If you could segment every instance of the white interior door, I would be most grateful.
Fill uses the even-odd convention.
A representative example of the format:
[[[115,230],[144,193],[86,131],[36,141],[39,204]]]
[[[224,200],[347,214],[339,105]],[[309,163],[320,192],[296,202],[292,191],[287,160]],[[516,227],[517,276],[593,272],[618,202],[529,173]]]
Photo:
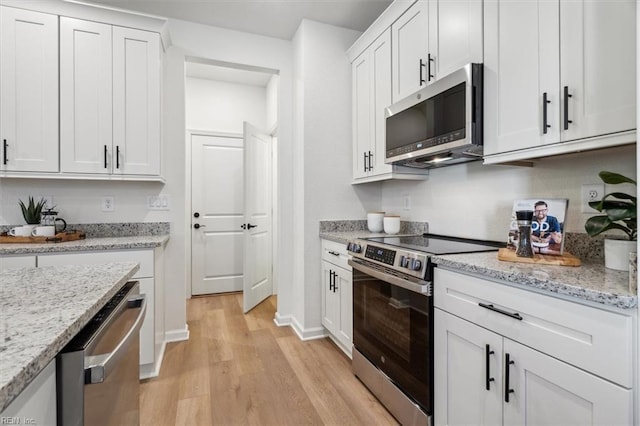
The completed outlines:
[[[242,225],[244,234],[244,261],[245,269],[243,289],[243,311],[247,312],[273,293],[272,272],[272,207],[271,184],[272,177],[271,168],[272,139],[270,135],[260,131],[245,121],[244,126],[244,221]]]
[[[243,140],[240,136],[234,137],[218,136],[202,134],[191,134],[192,152],[192,294],[196,295],[236,291],[243,291],[243,232],[241,228],[244,218]]]

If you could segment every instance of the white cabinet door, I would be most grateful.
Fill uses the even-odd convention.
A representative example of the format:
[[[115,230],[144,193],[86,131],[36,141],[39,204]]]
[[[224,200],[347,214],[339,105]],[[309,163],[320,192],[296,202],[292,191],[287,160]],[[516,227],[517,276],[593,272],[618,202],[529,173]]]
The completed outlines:
[[[337,279],[334,275],[336,267],[327,261],[322,261],[323,292],[322,309],[322,324],[330,333],[335,335],[338,328],[340,313],[340,303],[339,294],[334,290]]]
[[[57,425],[56,387],[56,362],[54,358],[0,414],[0,424],[27,424],[49,426]]]
[[[504,425],[534,425],[538,426],[553,425],[574,426],[588,425],[632,425],[632,390],[623,388],[536,351],[508,339],[504,339],[504,363],[507,356],[512,364],[505,367],[505,384],[512,392],[504,395]],[[507,367],[509,372],[507,381]]]
[[[110,25],[69,18],[60,17],[60,91],[61,137],[60,151],[62,172],[109,174],[112,169],[112,33],[112,29]]]
[[[392,172],[392,166],[385,163],[386,143],[386,123],[385,108],[392,103],[391,82],[392,71],[391,50],[391,33],[388,29],[374,42],[370,48],[371,68],[371,83],[370,108],[372,119],[372,138],[371,140],[372,148],[369,159],[369,170],[371,175],[378,175]]]
[[[391,31],[387,30],[364,52],[352,63],[353,105],[353,176],[356,179],[392,172],[392,167],[384,162],[385,158],[385,108],[391,104]]]
[[[506,1],[485,1],[485,38],[486,48],[484,54],[485,99],[485,154],[500,153],[558,142],[560,133],[559,53],[559,14],[558,1],[523,0],[518,2]],[[546,106],[546,133],[543,127]],[[542,103],[545,96],[548,103]]]
[[[0,36],[0,136],[2,140],[0,170],[9,171],[58,172],[58,16],[0,6],[0,19],[1,23]]]
[[[564,98],[564,87],[572,97],[567,100],[567,111],[563,111],[563,127],[566,119],[570,120],[562,136],[562,140],[571,140],[636,129],[636,2],[632,0],[609,1],[605,0],[560,1],[561,94]]]
[[[434,412],[436,425],[502,425],[502,337],[483,328],[438,309],[435,309],[434,336],[434,381],[436,392],[434,392]]]
[[[339,294],[339,302],[340,308],[338,328],[336,331],[337,337],[349,354],[351,353],[353,330],[353,309],[352,280],[352,272],[339,268],[334,268],[336,273],[336,281],[335,285]]]
[[[483,0],[429,0],[429,52],[432,60],[431,69],[436,80],[460,68],[468,63],[483,63]]]
[[[160,137],[160,47],[159,34],[150,32],[113,26],[113,158],[112,171],[117,174],[160,175],[161,148]]]
[[[434,78],[429,76],[429,63],[428,51],[429,47],[428,12],[428,4],[426,0],[418,0],[397,20],[393,24],[391,28],[392,33],[391,37],[393,45],[392,98],[394,103],[413,93]]]

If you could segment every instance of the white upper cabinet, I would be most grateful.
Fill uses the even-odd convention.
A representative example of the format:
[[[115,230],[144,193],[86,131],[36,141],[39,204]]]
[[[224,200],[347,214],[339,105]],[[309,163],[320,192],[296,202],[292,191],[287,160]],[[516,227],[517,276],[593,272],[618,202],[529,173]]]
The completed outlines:
[[[2,140],[0,170],[5,171],[58,172],[58,16],[1,6],[0,7],[1,33],[0,48],[1,57],[0,64],[0,136]]]
[[[633,132],[621,133],[635,128],[635,1],[629,0],[612,2],[592,1],[525,0],[516,2],[503,0],[486,0],[484,4],[484,24],[485,47],[484,55],[485,97],[485,163],[518,160],[581,150],[599,148],[636,141]]]
[[[111,163],[113,122],[112,117],[113,112],[112,89],[112,27],[109,25],[69,18],[60,17],[60,62],[61,160],[61,168],[63,172],[93,173],[111,173]]]
[[[161,155],[160,132],[160,46],[158,34],[75,19],[62,17],[60,30],[61,56],[61,166],[62,172],[101,174],[146,175],[159,175]]]
[[[429,0],[429,56],[430,64],[427,68],[431,70],[431,80],[438,79],[462,67],[468,63],[481,63],[483,59],[483,0]]]
[[[426,0],[418,0],[395,21],[391,27],[392,55],[392,62],[393,94],[392,99],[394,103],[410,95],[424,86],[433,78],[429,74],[429,69],[433,73],[429,60],[428,4]]]
[[[391,35],[389,29],[375,40],[373,44],[352,63],[353,101],[353,146],[354,150],[353,165],[354,179],[364,178],[391,172],[393,167],[384,163],[385,151],[385,115],[384,110],[391,102]]]
[[[114,173],[142,175],[159,175],[161,159],[160,110],[160,61],[161,51],[158,33],[113,26],[113,104],[114,108],[113,123],[113,142],[115,149],[115,163]]]

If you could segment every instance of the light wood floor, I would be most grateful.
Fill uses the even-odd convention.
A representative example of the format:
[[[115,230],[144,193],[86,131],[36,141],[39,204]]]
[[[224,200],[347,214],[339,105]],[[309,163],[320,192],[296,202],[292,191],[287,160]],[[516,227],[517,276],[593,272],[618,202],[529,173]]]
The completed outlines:
[[[247,314],[242,315],[242,294],[223,295],[192,298],[187,303],[187,317],[190,333],[189,341],[168,344],[159,377],[143,381],[141,388],[141,425],[304,425],[398,425],[394,419],[353,375],[350,360],[328,339],[301,342],[289,327],[278,327],[273,323],[276,301],[275,297],[270,298]]]

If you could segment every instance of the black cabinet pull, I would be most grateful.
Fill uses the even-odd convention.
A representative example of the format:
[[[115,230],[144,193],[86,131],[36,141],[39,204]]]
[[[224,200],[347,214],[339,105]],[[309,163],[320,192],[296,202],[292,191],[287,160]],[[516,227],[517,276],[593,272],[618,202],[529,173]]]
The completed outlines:
[[[505,357],[505,388],[504,401],[509,404],[509,396],[511,393],[515,393],[515,390],[510,388],[510,383],[509,385],[510,377],[510,365],[515,364],[515,362],[514,361],[510,359],[510,354],[506,352]]]
[[[107,162],[107,156],[108,154],[107,145],[104,145],[104,168],[106,169],[108,167]]]
[[[329,290],[333,292],[334,292],[334,278],[333,280],[334,275],[334,271],[330,270],[329,285]]]
[[[6,165],[8,162],[8,144],[6,139],[3,139],[3,165]]]
[[[120,154],[119,147],[117,144],[116,149],[116,169],[119,169],[119,160]]]
[[[364,172],[366,173],[368,171],[367,168],[367,153],[365,152],[363,152],[364,158],[364,163],[363,161],[364,167]]]
[[[510,317],[521,321],[523,318],[517,313],[513,313],[505,311],[501,309],[497,308],[492,304],[478,303],[478,305],[484,308]]]
[[[485,347],[485,351],[486,371],[486,390],[489,391],[490,389],[490,383],[496,380],[494,379],[496,378],[491,377],[490,370],[490,355],[493,355],[495,352],[490,349],[490,345],[486,343]]]
[[[373,155],[370,150],[368,156],[368,164],[369,162],[368,169],[369,171],[373,170],[372,161]]]
[[[196,212],[192,215],[196,218],[198,218],[200,216],[199,212]]]
[[[427,65],[423,62],[422,58],[420,58],[419,63],[419,86],[421,86],[426,83],[426,80],[424,80],[423,75],[423,68],[427,67],[425,66]]]
[[[564,92],[564,130],[568,130],[569,124],[570,123],[572,123],[572,120],[569,120],[569,98],[573,96],[568,92],[568,86],[564,86],[563,90]]]
[[[253,225],[249,223],[247,225],[247,229],[249,230],[258,226],[259,225]]]
[[[196,223],[192,226],[196,229],[198,229],[202,227],[204,227],[207,225],[201,225],[197,223]]]
[[[548,123],[548,119],[547,116],[548,112],[548,108],[547,105],[552,102],[548,100],[548,96],[547,92],[544,92],[543,95],[543,127],[543,134],[547,134],[547,129],[551,127]]]
[[[431,81],[434,77],[434,76],[431,72],[431,64],[433,61],[435,65],[435,58],[430,54],[428,54],[427,71],[427,75],[428,81]]]
[[[340,254],[334,251],[328,251],[328,253],[334,256],[339,256]]]

